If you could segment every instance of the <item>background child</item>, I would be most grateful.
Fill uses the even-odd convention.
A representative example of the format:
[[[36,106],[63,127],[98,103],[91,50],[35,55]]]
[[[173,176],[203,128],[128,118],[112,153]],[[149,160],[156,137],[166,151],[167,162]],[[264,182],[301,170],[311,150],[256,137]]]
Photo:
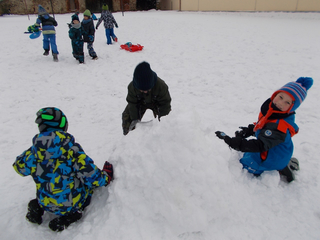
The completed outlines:
[[[171,99],[168,87],[164,81],[158,77],[156,73],[151,70],[149,63],[143,62],[136,66],[135,71],[134,69],[133,79],[128,86],[128,93],[126,99],[128,103],[122,115],[122,122],[123,134],[127,135],[129,131],[134,129],[137,122],[141,120],[143,116],[147,109],[151,109],[153,111],[154,117],[158,117],[159,121],[162,116],[168,115],[171,110]]]
[[[84,42],[87,42],[87,47],[89,54],[92,58],[93,59],[97,59],[97,55],[93,48],[94,37],[95,33],[94,23],[92,18],[91,17],[91,13],[88,9],[83,12],[84,17],[83,21],[81,23],[83,32],[83,36]]]
[[[111,39],[112,36],[113,41],[117,42],[118,40],[115,34],[114,33],[114,24],[118,29],[118,25],[114,18],[112,14],[109,10],[108,5],[104,5],[103,4],[102,9],[101,17],[100,17],[96,26],[96,28],[97,30],[99,26],[102,21],[104,21],[105,32],[107,40],[107,44],[109,45],[112,44]]]
[[[89,205],[94,188],[108,185],[113,177],[113,167],[110,163],[106,161],[102,172],[94,163],[92,159],[87,155],[79,144],[75,142],[75,138],[71,134],[67,133],[68,123],[67,119],[63,112],[57,108],[51,107],[47,107],[38,111],[36,120],[40,133],[33,138],[31,147],[18,156],[13,166],[17,173],[23,176],[31,175],[37,187],[36,199],[31,200],[28,205],[28,212],[26,217],[30,222],[40,224],[42,223],[42,216],[45,211],[52,213],[59,216],[49,222],[49,228],[55,231],[62,231],[72,223],[80,219],[84,208]]]
[[[258,122],[247,127],[241,127],[241,131],[236,132],[236,137],[231,138],[224,133],[219,131],[216,132],[217,137],[224,140],[230,147],[238,151],[245,152],[240,161],[244,168],[255,175],[259,175],[265,171],[278,170],[281,174],[285,176],[288,182],[294,181],[294,176],[291,170],[299,170],[299,164],[298,159],[291,159],[293,152],[293,143],[291,138],[298,133],[299,128],[295,123],[295,112],[307,95],[307,91],[313,84],[313,78],[301,77],[295,82],[288,83],[274,93],[270,98],[265,101],[261,107],[261,111],[259,115]],[[256,139],[247,140],[247,138],[254,135]]]
[[[69,30],[69,37],[71,40],[71,41],[73,52],[72,51],[74,58],[80,62],[78,63],[84,63],[83,41],[83,36],[82,32],[83,32],[81,25],[81,24],[79,21],[78,14],[77,16],[76,14],[72,16],[72,21],[70,25],[71,27]]]
[[[48,56],[49,54],[50,49],[50,45],[51,45],[52,53],[54,61],[58,62],[58,54],[59,54],[56,43],[56,35],[55,28],[58,24],[55,19],[50,16],[49,15],[45,9],[40,5],[38,7],[38,17],[35,24],[36,27],[40,27],[40,23],[42,25],[43,43],[43,47],[45,51],[43,55]]]

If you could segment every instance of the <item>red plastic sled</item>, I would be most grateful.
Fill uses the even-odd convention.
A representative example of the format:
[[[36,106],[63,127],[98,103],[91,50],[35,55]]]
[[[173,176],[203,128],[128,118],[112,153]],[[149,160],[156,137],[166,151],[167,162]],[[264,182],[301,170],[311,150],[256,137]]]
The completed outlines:
[[[141,44],[134,45],[130,42],[127,43],[119,46],[123,49],[131,52],[141,51],[142,50],[144,46],[139,45]]]

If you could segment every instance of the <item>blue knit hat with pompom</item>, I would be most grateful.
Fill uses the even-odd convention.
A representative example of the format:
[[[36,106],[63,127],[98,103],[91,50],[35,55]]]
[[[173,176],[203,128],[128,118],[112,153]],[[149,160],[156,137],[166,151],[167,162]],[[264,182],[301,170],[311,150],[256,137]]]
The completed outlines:
[[[44,9],[46,8],[44,8],[40,5],[38,5],[38,14],[39,16],[48,15],[48,12]]]
[[[289,111],[289,112],[293,112],[294,111],[299,107],[306,97],[307,96],[307,92],[311,87],[313,84],[313,79],[309,77],[301,77],[295,82],[290,82],[288,83],[278,90],[272,95],[272,99],[280,92],[284,92],[289,94],[293,99],[294,103],[292,107]]]

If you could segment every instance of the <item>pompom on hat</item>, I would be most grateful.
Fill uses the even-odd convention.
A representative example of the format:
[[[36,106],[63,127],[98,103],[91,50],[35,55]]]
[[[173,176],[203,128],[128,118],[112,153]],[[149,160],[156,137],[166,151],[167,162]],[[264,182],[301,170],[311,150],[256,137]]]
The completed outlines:
[[[145,91],[150,90],[155,84],[157,80],[157,74],[151,70],[150,65],[150,64],[146,62],[141,62],[143,63],[138,64],[135,69],[134,71],[133,78],[133,83],[134,87],[140,90]]]
[[[38,125],[39,130],[40,132],[53,131],[67,131],[68,127],[68,123],[67,119],[65,115],[60,109],[53,107],[47,107],[41,109],[36,113],[37,117],[35,121]]]
[[[48,15],[48,12],[44,9],[46,8],[44,8],[40,5],[38,5],[38,14],[39,16]]]
[[[305,99],[307,95],[307,91],[310,89],[313,84],[313,79],[309,77],[301,77],[295,82],[290,82],[285,85],[274,93],[271,98],[273,100],[276,95],[280,92],[284,92],[290,95],[294,102],[291,109],[288,110],[288,112],[294,112],[301,104]]]

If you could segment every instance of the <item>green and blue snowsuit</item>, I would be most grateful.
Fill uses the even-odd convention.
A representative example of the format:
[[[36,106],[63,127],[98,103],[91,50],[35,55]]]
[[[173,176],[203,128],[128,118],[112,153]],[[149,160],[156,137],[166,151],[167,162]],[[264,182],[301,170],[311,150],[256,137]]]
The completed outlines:
[[[84,44],[83,37],[83,30],[80,23],[76,24],[71,24],[71,27],[69,31],[69,37],[71,40],[71,41],[73,52],[72,51],[74,58],[76,58],[81,63],[85,62],[84,61],[83,42]]]
[[[77,143],[72,135],[63,131],[48,131],[37,134],[33,139],[33,143],[31,147],[18,156],[13,166],[17,173],[23,176],[31,175],[36,184],[37,194],[37,199],[39,203],[44,210],[61,216],[66,214],[75,212],[83,207],[86,202],[91,196],[94,188],[108,185],[110,180],[106,172],[102,171],[94,164],[92,159],[85,153],[81,146]]]

